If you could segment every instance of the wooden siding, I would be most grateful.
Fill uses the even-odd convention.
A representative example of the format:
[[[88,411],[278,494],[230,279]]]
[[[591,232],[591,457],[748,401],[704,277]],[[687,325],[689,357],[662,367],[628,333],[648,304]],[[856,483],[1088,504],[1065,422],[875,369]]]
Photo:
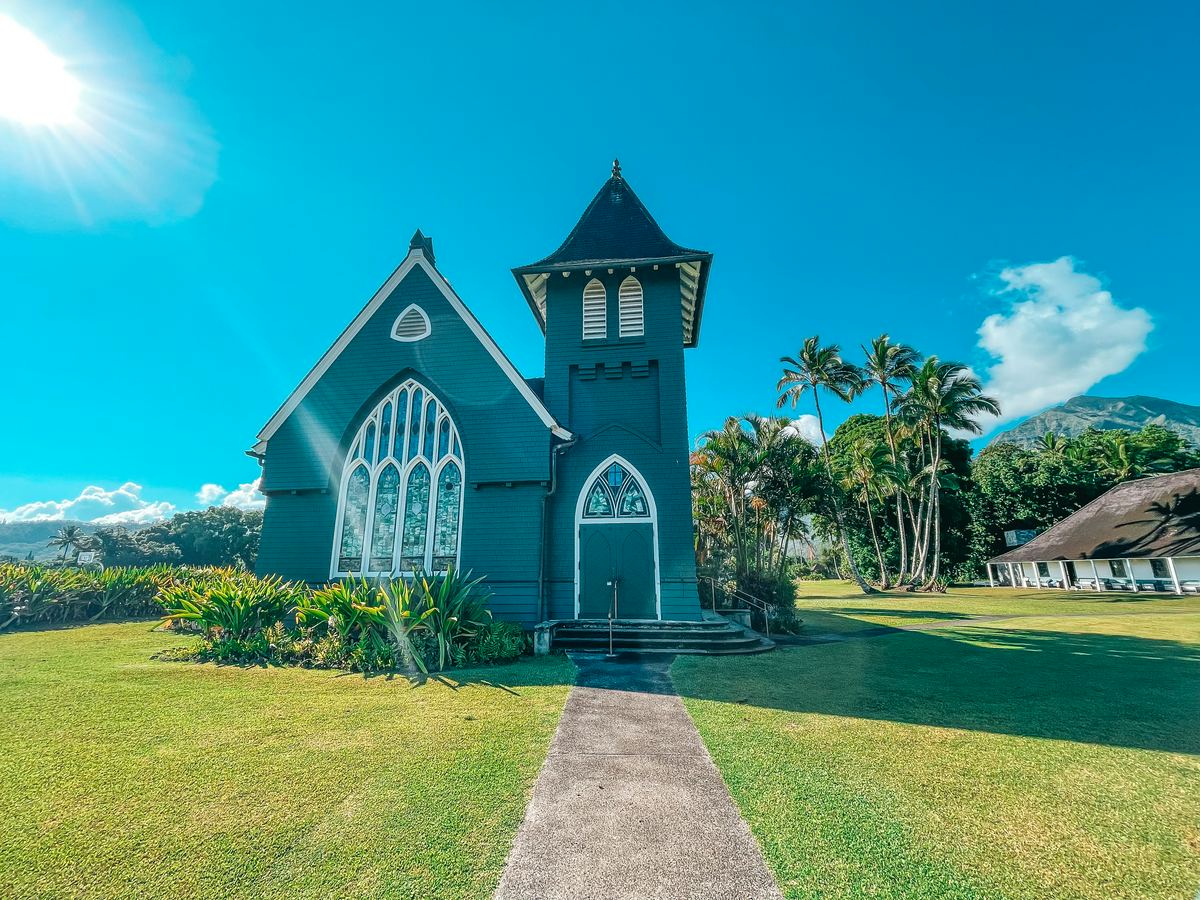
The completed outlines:
[[[327,581],[336,522],[337,495],[346,448],[363,419],[389,390],[411,376],[432,390],[451,412],[462,439],[466,476],[461,565],[494,581],[498,617],[531,624],[536,613],[541,501],[549,475],[550,432],[425,273],[418,266],[407,275],[268,442],[261,486],[268,499],[257,571],[312,582]],[[414,302],[428,314],[433,332],[428,338],[407,344],[390,338],[397,316]]]
[[[643,475],[657,505],[662,617],[669,619],[694,619],[700,616],[696,585],[691,499],[682,324],[679,313],[679,275],[673,265],[657,270],[639,268],[636,273],[644,292],[645,335],[633,339],[619,339],[619,283],[630,274],[628,267],[592,271],[592,276],[576,271],[566,278],[556,273],[548,285],[545,388],[544,397],[550,412],[578,436],[577,443],[559,457],[559,485],[551,504],[548,555],[548,617],[571,618],[574,614],[576,502],[590,472],[611,454],[621,454]],[[583,343],[581,293],[591,276],[605,283],[608,299],[608,340]]]

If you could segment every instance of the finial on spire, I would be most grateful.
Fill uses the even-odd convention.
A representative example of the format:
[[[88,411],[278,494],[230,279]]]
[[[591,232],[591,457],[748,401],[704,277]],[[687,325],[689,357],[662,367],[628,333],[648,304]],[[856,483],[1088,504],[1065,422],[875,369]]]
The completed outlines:
[[[621,177],[621,169],[619,159],[614,158],[612,166],[612,177]]]

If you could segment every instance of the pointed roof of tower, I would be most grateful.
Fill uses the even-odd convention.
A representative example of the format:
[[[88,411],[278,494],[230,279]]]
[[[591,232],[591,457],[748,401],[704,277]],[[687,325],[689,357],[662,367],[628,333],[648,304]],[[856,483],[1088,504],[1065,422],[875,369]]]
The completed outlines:
[[[669,239],[623,177],[618,160],[614,160],[611,175],[592,200],[567,238],[555,252],[536,262],[512,270],[543,330],[545,326],[545,287],[550,273],[596,268],[674,265],[681,269],[681,298],[684,308],[685,345],[694,346],[698,337],[700,314],[712,253],[684,247]]]

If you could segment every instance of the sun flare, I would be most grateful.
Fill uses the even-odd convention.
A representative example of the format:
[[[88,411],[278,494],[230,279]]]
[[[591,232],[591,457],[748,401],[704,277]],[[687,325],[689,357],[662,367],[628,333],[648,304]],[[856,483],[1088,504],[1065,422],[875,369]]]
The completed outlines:
[[[76,121],[82,85],[67,69],[65,61],[54,54],[36,35],[7,16],[0,14],[0,116],[26,125],[37,126],[67,125]]]

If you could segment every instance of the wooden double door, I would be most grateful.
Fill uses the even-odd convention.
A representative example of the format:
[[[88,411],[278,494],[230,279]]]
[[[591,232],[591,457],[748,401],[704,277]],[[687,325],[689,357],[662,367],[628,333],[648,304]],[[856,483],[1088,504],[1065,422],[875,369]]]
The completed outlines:
[[[580,571],[579,618],[607,619],[616,593],[616,617],[626,619],[658,619],[653,524],[646,522],[583,524],[579,526],[579,565]]]

